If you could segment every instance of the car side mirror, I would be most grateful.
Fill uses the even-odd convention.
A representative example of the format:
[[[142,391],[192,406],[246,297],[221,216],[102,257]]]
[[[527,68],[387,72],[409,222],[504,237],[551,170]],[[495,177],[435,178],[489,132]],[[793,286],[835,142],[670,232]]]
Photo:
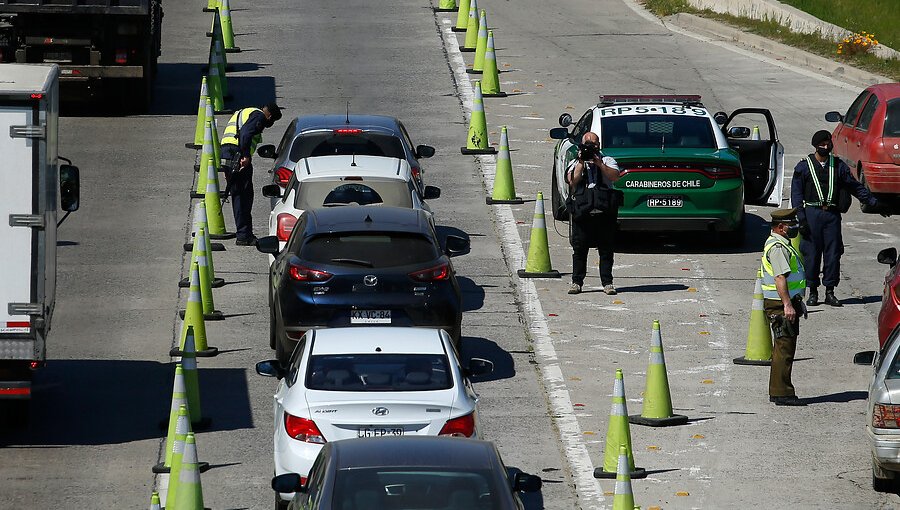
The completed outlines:
[[[566,139],[570,137],[569,132],[566,128],[562,127],[558,128],[552,128],[549,133],[551,138],[554,139],[562,140]]]
[[[489,374],[493,372],[494,368],[493,362],[483,359],[477,358],[471,358],[466,369],[467,376],[475,377]]]
[[[256,151],[258,156],[262,158],[271,159],[275,159],[276,155],[276,147],[271,144],[264,144],[266,145],[259,146]]]
[[[843,120],[843,115],[836,111],[830,111],[832,112],[827,112],[825,115],[825,120],[828,122],[842,122]]]
[[[416,150],[416,154],[418,158],[431,158],[435,153],[435,148],[427,145],[418,145],[415,150]]]
[[[266,185],[262,187],[262,192],[263,196],[270,198],[282,198],[282,192],[280,186],[273,184],[269,184],[271,185]]]
[[[285,372],[278,361],[274,360],[267,360],[256,363],[255,367],[257,374],[266,377],[274,377],[280,380],[285,376]],[[283,492],[293,492],[291,491],[280,491]]]
[[[564,128],[569,126],[573,124],[573,120],[571,115],[568,113],[565,113],[561,114],[558,120],[559,125]]]
[[[745,138],[749,138],[751,134],[751,129],[747,127],[740,127],[737,126],[729,128],[729,129],[727,134],[729,138],[736,138],[740,139]]]
[[[427,200],[440,198],[441,194],[441,190],[439,187],[428,185],[426,185],[423,194],[423,198]]]
[[[304,493],[307,491],[307,487],[303,485],[301,475],[294,473],[288,473],[276,476],[272,480],[271,485],[273,490],[280,493],[286,493],[299,492]]]
[[[463,254],[470,248],[470,241],[460,236],[448,235],[445,241],[445,248],[447,255],[452,256]]]
[[[714,114],[713,117],[717,124],[722,125],[726,123],[728,119],[728,115],[723,111],[719,111]]]
[[[266,236],[258,239],[256,247],[259,252],[273,255],[277,255],[280,251],[279,242],[278,238],[275,236]]]
[[[515,473],[512,490],[516,492],[539,492],[542,486],[542,481],[540,477],[522,472]]]
[[[863,351],[855,354],[853,360],[853,364],[860,365],[871,366],[873,363],[876,355],[876,351]]]
[[[892,267],[897,264],[897,249],[893,247],[881,250],[877,255],[877,262],[883,264],[887,264]]]
[[[59,175],[60,201],[61,209],[67,212],[72,212],[78,210],[80,203],[80,186],[79,171],[78,167],[71,165],[65,164],[59,166]]]

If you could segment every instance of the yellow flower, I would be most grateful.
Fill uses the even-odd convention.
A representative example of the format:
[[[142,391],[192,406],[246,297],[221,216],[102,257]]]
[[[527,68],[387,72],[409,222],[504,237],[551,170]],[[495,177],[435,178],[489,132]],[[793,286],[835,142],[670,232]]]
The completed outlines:
[[[842,54],[842,52],[839,48],[837,51],[837,54]]]

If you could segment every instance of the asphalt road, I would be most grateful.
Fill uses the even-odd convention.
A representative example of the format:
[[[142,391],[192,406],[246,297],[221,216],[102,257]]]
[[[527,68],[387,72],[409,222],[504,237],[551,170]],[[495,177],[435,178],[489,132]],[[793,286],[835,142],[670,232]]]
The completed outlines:
[[[728,508],[751,504],[766,508],[894,508],[900,499],[870,490],[868,448],[862,431],[868,369],[849,364],[854,351],[872,348],[884,269],[873,260],[877,250],[897,243],[897,222],[854,212],[846,216],[841,309],[817,308],[803,324],[794,378],[799,393],[815,402],[805,409],[776,408],[766,401],[767,369],[732,366],[731,359],[743,353],[752,287],[768,209],[751,207],[750,235],[741,250],[719,250],[707,238],[636,238],[621,247],[615,270],[620,296],[603,296],[595,272],[588,277],[586,294],[567,296],[568,279],[523,282],[511,275],[522,265],[522,241],[527,242],[534,205],[486,207],[482,171],[490,177],[493,159],[459,156],[466,129],[467,87],[446,22],[456,16],[434,15],[426,1],[310,3],[300,6],[287,0],[233,4],[234,23],[242,53],[229,55],[234,106],[256,105],[277,97],[287,117],[263,136],[276,144],[292,115],[350,111],[396,115],[404,121],[416,142],[435,145],[438,155],[426,163],[426,182],[443,187],[443,196],[431,203],[443,231],[468,234],[472,252],[454,260],[465,291],[464,354],[494,360],[497,372],[476,384],[487,438],[497,441],[508,465],[543,476],[543,493],[526,501],[527,509],[610,508],[612,482],[595,482],[589,472],[602,458],[613,371],[622,367],[632,413],[639,411],[651,321],[660,318],[676,411],[693,418],[688,426],[666,429],[633,428],[636,464],[653,471],[649,479],[634,482],[635,500],[644,508]],[[189,229],[193,152],[182,148],[193,132],[200,68],[205,61],[209,16],[193,5],[167,3],[162,58],[153,113],[141,117],[70,116],[61,120],[60,152],[82,168],[82,207],[60,230],[58,304],[48,351],[49,365],[38,374],[30,429],[0,437],[0,508],[76,507],[105,509],[146,507],[151,489],[159,483],[149,471],[161,452],[158,422],[167,412],[172,370],[167,352],[181,326],[176,313],[187,296],[175,286],[187,267],[180,247]],[[760,105],[773,110],[790,167],[807,152],[810,133],[825,127],[824,111],[846,108],[858,90],[667,30],[619,0],[553,2],[483,0],[490,26],[494,28],[503,89],[516,95],[485,101],[492,140],[497,140],[501,123],[509,125],[517,191],[527,198],[548,190],[553,146],[546,133],[562,111],[580,115],[602,93],[700,93],[711,110]],[[273,356],[267,345],[266,258],[255,250],[226,243],[228,251],[214,254],[217,273],[229,283],[215,292],[216,305],[229,317],[207,325],[211,344],[227,352],[200,362],[204,413],[213,419],[212,430],[198,434],[199,456],[215,467],[202,476],[206,506],[213,508],[262,508],[271,506],[272,380],[255,375],[253,363]],[[549,222],[552,264],[565,273],[571,268],[564,223]],[[258,235],[264,233],[269,202],[258,195],[253,213]],[[256,188],[269,181],[264,160],[257,160]]]

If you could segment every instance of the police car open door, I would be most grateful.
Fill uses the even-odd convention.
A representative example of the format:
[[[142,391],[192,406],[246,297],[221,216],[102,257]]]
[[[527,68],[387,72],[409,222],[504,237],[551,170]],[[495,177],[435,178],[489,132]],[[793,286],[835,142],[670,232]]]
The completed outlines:
[[[784,148],[778,138],[774,120],[769,110],[761,108],[740,108],[731,113],[722,127],[730,146],[738,152],[741,162],[745,187],[745,204],[758,205],[781,206],[783,199],[784,175]]]

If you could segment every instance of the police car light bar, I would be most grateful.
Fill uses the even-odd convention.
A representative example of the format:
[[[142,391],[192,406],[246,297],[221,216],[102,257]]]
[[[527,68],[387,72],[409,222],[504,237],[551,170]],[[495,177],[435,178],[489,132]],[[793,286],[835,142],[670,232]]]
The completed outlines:
[[[671,103],[702,106],[700,95],[599,95],[600,105],[605,106],[614,104],[631,103]]]

